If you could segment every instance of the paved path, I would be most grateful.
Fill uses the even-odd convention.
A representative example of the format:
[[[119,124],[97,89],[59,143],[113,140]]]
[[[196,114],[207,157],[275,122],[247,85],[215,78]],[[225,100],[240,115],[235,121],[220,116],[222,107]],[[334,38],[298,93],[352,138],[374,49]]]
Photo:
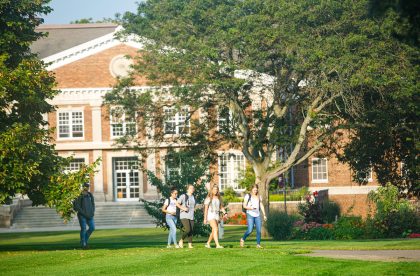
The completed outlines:
[[[78,226],[74,226],[52,227],[47,227],[25,228],[0,228],[0,234],[3,233],[10,233],[31,232],[45,232],[66,231],[80,231],[80,227],[77,225]],[[154,224],[142,224],[140,225],[113,225],[95,226],[95,229],[113,229],[134,228],[154,228],[157,226]]]
[[[315,257],[323,257],[345,259],[352,259],[372,261],[403,261],[420,262],[420,250],[313,250],[313,253],[302,254],[300,255]]]

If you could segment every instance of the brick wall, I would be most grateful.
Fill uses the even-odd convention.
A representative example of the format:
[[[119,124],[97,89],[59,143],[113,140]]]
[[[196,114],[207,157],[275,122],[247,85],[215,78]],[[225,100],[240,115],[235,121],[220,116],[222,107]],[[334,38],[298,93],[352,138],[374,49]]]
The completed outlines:
[[[58,84],[57,88],[81,88],[104,87],[111,87],[116,84],[116,78],[113,77],[110,72],[109,67],[111,61],[115,56],[123,54],[132,56],[133,57],[137,55],[137,49],[126,45],[122,44],[103,51],[94,55],[89,56],[80,60],[71,63],[58,68],[53,71],[55,74],[56,80]],[[136,80],[136,85],[141,86],[146,84],[145,78],[139,77]]]

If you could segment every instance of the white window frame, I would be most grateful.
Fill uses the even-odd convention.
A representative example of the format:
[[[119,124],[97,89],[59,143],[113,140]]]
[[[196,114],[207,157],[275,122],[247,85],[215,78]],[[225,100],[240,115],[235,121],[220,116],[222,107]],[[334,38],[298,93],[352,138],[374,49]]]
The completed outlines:
[[[57,140],[84,140],[85,138],[84,133],[85,129],[84,116],[84,110],[82,109],[59,109],[58,111],[57,109],[56,119],[57,125],[56,123],[57,135]],[[75,112],[79,112],[81,113],[82,129],[82,136],[80,137],[73,137],[73,133],[72,129],[74,124],[73,123],[73,113],[77,113]],[[64,126],[60,124],[60,114],[62,114],[63,113],[68,113],[69,118],[68,121],[69,133],[69,137],[60,137],[61,132],[60,131],[60,126]]]
[[[218,155],[218,183],[220,191],[223,191],[222,185],[221,158],[224,155],[228,157],[227,164],[226,163],[227,168],[226,177],[227,181],[226,188],[230,187],[234,189],[236,191],[242,191],[246,190],[243,188],[239,188],[239,184],[238,183],[241,176],[241,173],[245,172],[246,168],[246,161],[245,157],[242,152],[234,151],[228,151],[226,152],[219,152]],[[233,162],[238,161],[233,159],[234,155],[236,157],[241,156],[243,161],[242,168],[239,172],[235,171],[235,163]]]
[[[113,121],[114,116],[113,115],[112,116],[113,112],[111,112],[119,107],[115,107],[111,109],[110,116],[110,135],[111,139],[114,139],[124,137],[126,134],[127,136],[127,126],[130,125],[134,125],[135,129],[135,134],[136,134],[138,130],[137,125],[137,113],[135,114],[134,121],[131,121],[127,122],[126,117],[126,112],[122,111],[121,122],[122,123],[114,122]],[[114,125],[121,125],[122,129],[122,135],[114,135],[113,128]]]
[[[225,118],[221,117],[221,112],[223,111],[222,107],[218,107],[217,110],[217,131],[220,132],[221,130],[221,121],[226,122],[228,119],[229,121],[229,123],[232,124],[233,120],[233,114],[231,110],[227,108],[229,113],[228,114],[228,118]]]
[[[178,167],[173,167],[169,168],[168,165],[168,159],[170,156],[170,154],[167,154],[164,158],[165,177],[165,180],[171,180],[170,177],[170,172],[175,171],[180,175],[181,173],[181,160],[180,163],[178,165]]]
[[[78,171],[80,168],[82,164],[86,165],[86,158],[84,157],[73,157],[73,159],[70,163],[64,170],[65,173],[70,173]],[[77,164],[75,163],[80,164],[79,167],[79,168],[72,168],[72,164]],[[80,161],[82,162],[79,162]]]
[[[311,175],[312,183],[328,183],[328,159],[326,158],[315,158],[315,157],[311,159]],[[314,161],[325,160],[326,176],[326,178],[324,179],[314,179],[314,167],[315,169]]]
[[[175,108],[173,107],[164,107],[163,111],[164,115],[164,135],[167,136],[180,135],[184,134],[185,135],[189,135],[191,130],[191,126],[190,117],[187,121],[186,119],[190,116],[190,110],[189,106],[185,106],[180,109],[182,110],[175,113],[174,112]],[[173,123],[175,129],[174,133],[167,133],[166,123],[168,122]],[[173,115],[168,119],[167,120],[166,113],[168,111],[172,111]],[[188,132],[184,133],[180,130],[186,127],[188,128]],[[187,115],[186,117],[182,114],[184,111]]]

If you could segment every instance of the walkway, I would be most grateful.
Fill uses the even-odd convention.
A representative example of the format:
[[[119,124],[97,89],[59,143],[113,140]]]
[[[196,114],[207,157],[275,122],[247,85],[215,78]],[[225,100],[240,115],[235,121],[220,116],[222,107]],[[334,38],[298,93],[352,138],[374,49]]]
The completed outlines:
[[[409,261],[420,262],[420,250],[313,250],[313,253],[302,254],[300,255],[315,257],[323,257],[345,259],[352,259],[374,261]]]

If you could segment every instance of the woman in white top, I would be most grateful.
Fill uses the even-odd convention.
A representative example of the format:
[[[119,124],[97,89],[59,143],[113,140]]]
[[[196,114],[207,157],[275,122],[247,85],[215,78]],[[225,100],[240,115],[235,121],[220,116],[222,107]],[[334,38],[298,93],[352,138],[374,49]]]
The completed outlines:
[[[245,195],[243,203],[243,208],[246,209],[247,221],[248,230],[244,234],[240,241],[240,246],[243,247],[245,241],[248,236],[252,233],[254,225],[255,223],[257,234],[257,248],[262,248],[260,244],[261,238],[261,230],[262,224],[260,211],[262,211],[263,217],[265,222],[267,220],[265,210],[258,192],[258,185],[254,184],[251,189],[251,193]]]
[[[178,192],[176,188],[172,188],[171,191],[171,196],[167,199],[165,201],[163,205],[162,210],[166,215],[166,222],[170,230],[168,236],[168,243],[167,248],[171,248],[171,247],[172,242],[175,246],[175,248],[179,248],[179,247],[176,240],[176,222],[177,224],[176,208],[187,209],[183,207],[178,204],[177,199]]]
[[[223,206],[221,197],[219,191],[218,185],[213,185],[206,198],[204,202],[205,207],[204,214],[204,224],[209,223],[212,229],[208,240],[205,246],[207,248],[211,248],[210,244],[213,238],[217,248],[224,248],[219,244],[218,237],[218,225],[220,220],[220,216],[219,214],[221,210],[225,217],[227,214]]]

